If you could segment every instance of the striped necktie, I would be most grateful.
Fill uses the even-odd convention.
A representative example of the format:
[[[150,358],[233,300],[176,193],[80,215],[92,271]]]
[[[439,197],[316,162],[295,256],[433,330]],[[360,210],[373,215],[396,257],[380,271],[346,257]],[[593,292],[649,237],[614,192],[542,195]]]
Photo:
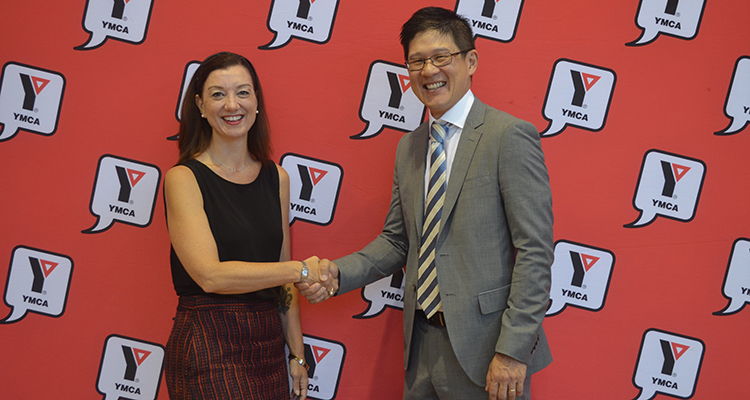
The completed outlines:
[[[435,250],[438,236],[443,205],[444,201],[447,175],[446,170],[446,159],[443,142],[446,135],[446,127],[435,121],[432,125],[430,145],[430,168],[428,190],[426,198],[424,222],[420,247],[418,277],[418,287],[417,291],[418,301],[428,318],[432,317],[441,305],[435,262]]]

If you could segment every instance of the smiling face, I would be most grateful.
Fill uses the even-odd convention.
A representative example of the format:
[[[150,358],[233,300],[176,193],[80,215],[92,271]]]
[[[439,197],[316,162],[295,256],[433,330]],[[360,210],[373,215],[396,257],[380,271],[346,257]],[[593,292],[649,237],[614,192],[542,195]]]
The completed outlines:
[[[244,66],[235,65],[224,69],[218,69],[211,72],[205,82],[202,93],[195,98],[196,104],[212,128],[212,134],[230,138],[241,138],[245,137],[255,121],[258,104],[252,78],[249,72]]]
[[[412,89],[421,102],[429,108],[433,117],[439,118],[459,101],[471,87],[471,76],[475,73],[478,63],[478,54],[476,50],[471,50],[466,53],[455,55],[450,64],[442,67],[436,67],[428,60],[421,71],[409,71]],[[435,55],[453,53],[461,51],[450,36],[441,34],[434,30],[427,30],[417,34],[409,44],[408,51],[408,60],[431,57]]]

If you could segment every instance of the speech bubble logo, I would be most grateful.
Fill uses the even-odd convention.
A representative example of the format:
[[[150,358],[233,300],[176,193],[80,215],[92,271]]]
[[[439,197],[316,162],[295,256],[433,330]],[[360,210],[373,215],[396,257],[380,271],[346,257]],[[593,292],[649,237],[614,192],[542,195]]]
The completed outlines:
[[[134,400],[153,400],[157,399],[159,387],[161,381],[165,351],[162,345],[112,334],[106,338],[97,381],[97,391],[104,396],[104,400],[116,400],[123,398]]]
[[[723,296],[731,301],[723,310],[713,313],[715,315],[730,315],[741,311],[750,300],[750,239],[744,238],[739,238],[733,243],[732,252],[728,264],[723,287]]]
[[[502,42],[511,42],[515,36],[520,17],[523,0],[458,0],[456,8],[456,13],[465,17],[469,20],[472,26],[472,30],[475,37],[481,37]]]
[[[340,0],[274,0],[270,9],[267,25],[270,31],[274,32],[274,37],[271,42],[258,48],[265,50],[275,49],[287,45],[294,38],[321,44],[327,43],[331,38],[334,22]]]
[[[635,22],[642,31],[641,36],[635,41],[625,44],[629,46],[636,46],[648,44],[655,40],[661,34],[691,40],[697,36],[705,5],[705,0],[640,0]]]
[[[346,353],[346,349],[343,343],[323,338],[307,335],[303,335],[304,351],[304,358],[309,367],[308,372],[308,376],[310,384],[308,387],[308,399],[331,400],[336,398]],[[292,387],[292,380],[289,376],[289,386]],[[286,351],[287,357],[289,354],[289,350],[287,346]]]
[[[110,38],[134,44],[141,44],[145,40],[153,5],[153,0],[87,0],[82,23],[84,29],[89,35],[87,42],[73,49],[78,50],[91,50],[100,47]]]
[[[29,312],[55,317],[60,317],[64,312],[70,287],[73,265],[73,260],[69,256],[23,246],[17,246],[13,251],[5,290],[4,301],[11,309],[11,314],[0,322],[6,324],[19,321]]]
[[[541,132],[541,136],[553,136],[562,132],[568,125],[592,131],[598,131],[603,129],[612,99],[616,78],[615,72],[610,69],[565,59],[560,59],[555,62],[543,108],[543,117],[552,122],[545,131]]]
[[[642,212],[637,220],[624,226],[631,228],[646,226],[651,223],[659,216],[685,222],[691,221],[695,215],[706,172],[706,167],[703,161],[653,149],[646,152],[639,177],[633,202],[634,208]]]
[[[403,269],[389,276],[381,279],[363,287],[361,293],[362,298],[368,303],[368,307],[364,312],[353,317],[359,319],[372,318],[379,315],[388,307],[403,310],[403,302],[405,283],[405,275]]]
[[[97,170],[90,207],[91,213],[98,217],[96,224],[82,233],[96,233],[109,229],[117,221],[127,224],[142,227],[148,226],[151,222],[158,193],[158,189],[161,177],[161,171],[157,166],[110,155],[105,155],[100,158]]]
[[[702,340],[655,329],[649,329],[644,334],[633,378],[634,385],[640,389],[640,393],[635,400],[643,400],[652,399],[659,393],[669,396],[686,399],[694,395],[697,382],[705,351],[705,346]]]
[[[343,178],[343,170],[340,165],[330,162],[294,154],[288,153],[281,157],[281,166],[288,172],[290,179],[290,225],[294,223],[297,219],[319,225],[327,225],[332,222]]]
[[[0,132],[0,141],[11,139],[22,129],[34,133],[50,136],[56,132],[60,114],[63,95],[66,82],[64,76],[57,72],[13,62],[8,62],[3,66],[2,75],[0,79],[0,124],[3,128]]]
[[[744,56],[738,59],[735,66],[730,87],[725,105],[724,112],[727,117],[731,119],[730,125],[723,130],[715,133],[717,135],[728,135],[737,133],[746,127],[750,121],[750,57]]]
[[[426,107],[416,96],[412,90],[408,71],[405,66],[384,61],[376,60],[370,66],[359,112],[360,119],[367,124],[364,131],[356,135],[351,136],[352,139],[366,139],[376,136],[386,127],[405,132],[410,132],[417,128],[423,121],[426,113]]]
[[[554,262],[551,267],[552,275],[552,281],[550,293],[551,305],[545,314],[552,317],[562,312],[568,305],[597,312],[603,308],[611,279],[615,260],[614,253],[608,250],[563,240],[555,243]]]

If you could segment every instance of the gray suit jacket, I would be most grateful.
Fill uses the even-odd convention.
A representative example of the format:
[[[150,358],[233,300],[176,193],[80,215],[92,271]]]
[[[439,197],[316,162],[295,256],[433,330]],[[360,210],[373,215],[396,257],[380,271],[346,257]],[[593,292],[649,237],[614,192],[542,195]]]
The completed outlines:
[[[472,381],[483,387],[491,360],[497,351],[527,364],[529,375],[551,363],[551,356],[542,325],[549,298],[553,257],[552,204],[548,175],[538,133],[533,125],[490,107],[475,99],[459,141],[447,189],[436,253],[436,266],[442,302],[449,338],[459,362]],[[335,261],[340,271],[340,294],[355,289],[392,274],[406,264],[406,282],[404,298],[404,364],[408,369],[412,330],[415,313],[419,245],[423,223],[425,162],[428,148],[428,123],[424,124],[402,138],[397,149],[390,207],[382,233],[362,250]]]

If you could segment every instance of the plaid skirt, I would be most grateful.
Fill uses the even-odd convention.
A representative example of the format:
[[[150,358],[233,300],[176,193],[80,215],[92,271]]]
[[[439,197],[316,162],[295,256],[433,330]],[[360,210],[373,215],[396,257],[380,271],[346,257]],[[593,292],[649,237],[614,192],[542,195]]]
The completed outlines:
[[[254,399],[263,400],[289,399],[290,392],[281,323],[276,305],[273,301],[254,303],[235,299],[210,296],[180,296],[174,324],[166,349],[165,374],[170,400],[232,399]]]

